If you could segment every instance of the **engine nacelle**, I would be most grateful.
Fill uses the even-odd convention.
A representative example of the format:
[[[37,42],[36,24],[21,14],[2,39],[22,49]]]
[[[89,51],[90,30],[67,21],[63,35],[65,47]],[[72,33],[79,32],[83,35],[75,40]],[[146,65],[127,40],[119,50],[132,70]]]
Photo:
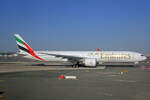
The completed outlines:
[[[90,58],[86,58],[88,59],[84,59],[84,65],[86,66],[90,66],[94,67],[98,64],[97,63],[96,59]]]

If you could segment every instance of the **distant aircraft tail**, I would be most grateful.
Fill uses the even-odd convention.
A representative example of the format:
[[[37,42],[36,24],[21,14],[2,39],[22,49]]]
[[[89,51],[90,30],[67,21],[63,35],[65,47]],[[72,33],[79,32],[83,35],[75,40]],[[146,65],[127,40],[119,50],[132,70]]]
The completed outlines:
[[[31,55],[39,60],[43,60],[43,59],[39,57],[35,54],[33,49],[27,44],[19,34],[14,34],[14,37],[17,43],[19,49],[21,53],[27,54],[25,53],[27,53]]]

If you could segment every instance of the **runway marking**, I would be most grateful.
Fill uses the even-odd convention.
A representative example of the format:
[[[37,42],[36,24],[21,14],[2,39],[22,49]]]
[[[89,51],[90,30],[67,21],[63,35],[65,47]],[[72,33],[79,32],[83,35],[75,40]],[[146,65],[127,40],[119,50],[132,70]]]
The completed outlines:
[[[109,96],[113,96],[113,95],[108,93],[104,93],[104,95]]]
[[[23,72],[26,74],[42,74],[39,72]]]
[[[2,95],[0,95],[0,98],[4,98],[4,96]]]
[[[89,72],[88,68],[86,71],[87,72]]]
[[[55,70],[48,70],[48,72],[58,72]]]
[[[0,80],[0,83],[4,82],[4,80]]]
[[[109,75],[110,77],[113,76],[111,77],[115,76],[119,76],[117,75]]]
[[[126,82],[135,82],[137,81],[131,80],[117,80],[115,81]]]

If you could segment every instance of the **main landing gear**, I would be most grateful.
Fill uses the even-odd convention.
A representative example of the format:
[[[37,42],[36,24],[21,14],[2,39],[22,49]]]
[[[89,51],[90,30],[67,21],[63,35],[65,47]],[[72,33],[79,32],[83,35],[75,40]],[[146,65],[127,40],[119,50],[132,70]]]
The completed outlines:
[[[79,68],[79,62],[75,62],[74,64],[73,62],[72,68]]]

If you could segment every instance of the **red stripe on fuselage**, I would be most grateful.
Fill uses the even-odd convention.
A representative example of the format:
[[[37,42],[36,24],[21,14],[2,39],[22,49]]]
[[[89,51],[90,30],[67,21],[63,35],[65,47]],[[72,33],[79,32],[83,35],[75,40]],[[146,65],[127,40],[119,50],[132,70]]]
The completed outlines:
[[[29,51],[30,54],[36,58],[40,60],[45,60],[41,58],[36,55],[33,50],[29,45],[24,42],[25,45]]]

